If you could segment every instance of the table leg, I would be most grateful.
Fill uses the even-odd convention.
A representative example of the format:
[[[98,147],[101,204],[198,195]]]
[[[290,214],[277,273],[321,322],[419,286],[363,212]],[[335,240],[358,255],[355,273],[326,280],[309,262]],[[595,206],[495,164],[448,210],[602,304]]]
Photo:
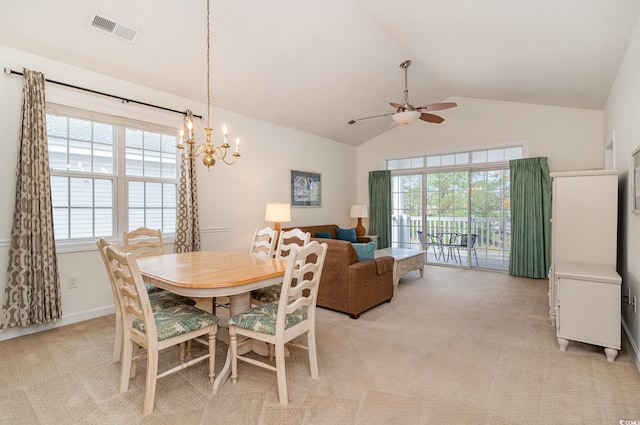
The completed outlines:
[[[250,295],[248,292],[230,296],[230,306],[229,313],[231,317],[250,308]],[[229,377],[231,372],[231,352],[228,340],[227,341],[228,347],[226,359],[223,367],[215,378],[213,385],[213,393],[217,394],[219,390]]]

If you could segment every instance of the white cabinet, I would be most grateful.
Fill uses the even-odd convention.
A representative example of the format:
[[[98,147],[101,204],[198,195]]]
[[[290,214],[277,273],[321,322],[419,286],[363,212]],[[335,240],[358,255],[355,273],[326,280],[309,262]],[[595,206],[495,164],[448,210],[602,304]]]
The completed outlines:
[[[618,172],[613,170],[551,173],[552,185],[551,263],[549,274],[549,314],[556,322],[561,350],[565,350],[569,339],[604,346],[608,358],[612,361],[620,346],[620,313],[621,291],[620,278],[615,271],[617,251]]]
[[[599,264],[572,262],[557,262],[555,271],[556,285],[556,317],[557,339],[561,350],[566,351],[569,340],[578,341],[605,347],[605,353],[608,360],[613,361],[617,355],[620,348],[621,338],[620,311],[621,279],[612,266]]]

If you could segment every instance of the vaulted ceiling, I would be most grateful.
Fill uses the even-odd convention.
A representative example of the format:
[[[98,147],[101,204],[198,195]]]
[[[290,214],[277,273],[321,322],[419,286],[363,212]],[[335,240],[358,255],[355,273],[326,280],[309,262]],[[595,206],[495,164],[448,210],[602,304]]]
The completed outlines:
[[[444,101],[452,96],[479,98],[602,110],[640,12],[639,0],[211,0],[212,50],[212,102],[216,106],[270,122],[357,146],[385,131],[391,117],[372,118],[349,125],[351,119],[394,112],[388,102],[401,102],[404,88],[404,71],[398,67],[405,58],[414,61],[409,69],[409,97],[414,105]],[[13,0],[0,3],[0,44],[206,103],[206,0]],[[94,14],[140,32],[133,43],[88,26]],[[419,123],[415,125],[454,125],[443,110],[444,124]],[[65,81],[65,75],[50,77]]]

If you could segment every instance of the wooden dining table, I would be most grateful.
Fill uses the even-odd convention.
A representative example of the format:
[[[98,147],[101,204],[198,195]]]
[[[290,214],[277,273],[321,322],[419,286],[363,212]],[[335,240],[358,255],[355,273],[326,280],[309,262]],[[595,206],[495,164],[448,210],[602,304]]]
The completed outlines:
[[[230,300],[230,317],[250,308],[250,291],[283,282],[287,261],[263,257],[255,257],[249,254],[220,251],[201,251],[193,252],[141,257],[137,259],[138,267],[143,277],[155,286],[180,295],[199,298],[228,296]],[[229,348],[225,362],[221,371],[216,377],[213,384],[213,392],[217,393],[230,374],[231,357]]]

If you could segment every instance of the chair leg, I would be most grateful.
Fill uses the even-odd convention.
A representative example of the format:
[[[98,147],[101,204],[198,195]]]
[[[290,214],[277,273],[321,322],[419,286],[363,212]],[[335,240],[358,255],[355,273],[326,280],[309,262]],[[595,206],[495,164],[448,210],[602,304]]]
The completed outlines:
[[[139,345],[132,342],[132,361],[130,369],[131,370],[130,374],[130,378],[134,378],[136,375],[137,371],[138,359],[140,351],[140,347]]]
[[[283,343],[277,343],[275,348],[276,354],[276,368],[278,388],[280,404],[283,405],[288,405],[288,400],[285,365],[285,348]]]
[[[157,348],[152,350],[150,346],[147,352],[147,364],[146,381],[144,402],[143,409],[143,414],[146,415],[153,411],[155,396],[158,367],[158,355],[159,353]]]
[[[131,340],[127,338],[123,344],[123,354],[120,375],[120,383],[119,392],[122,393],[126,392],[128,390],[129,382],[131,375],[133,351],[133,344]]]
[[[318,379],[318,372],[317,351],[315,333],[315,329],[310,329],[307,334],[307,343],[309,355],[310,371],[312,379]]]
[[[115,315],[115,337],[114,341],[113,362],[114,363],[121,361],[122,353],[122,347],[124,334],[123,333],[123,328],[121,316],[118,306],[116,306]]]
[[[210,330],[208,335],[209,357],[209,378],[210,382],[213,382],[215,377],[215,367],[216,347],[216,343],[217,325],[213,325]]]
[[[182,365],[185,361],[186,357],[186,346],[185,342],[181,342],[179,345],[179,360]]]
[[[237,381],[237,375],[238,377],[237,368],[237,357],[238,347],[237,334],[233,326],[229,326],[230,349],[231,353],[230,352],[231,358],[231,379],[234,385]]]

